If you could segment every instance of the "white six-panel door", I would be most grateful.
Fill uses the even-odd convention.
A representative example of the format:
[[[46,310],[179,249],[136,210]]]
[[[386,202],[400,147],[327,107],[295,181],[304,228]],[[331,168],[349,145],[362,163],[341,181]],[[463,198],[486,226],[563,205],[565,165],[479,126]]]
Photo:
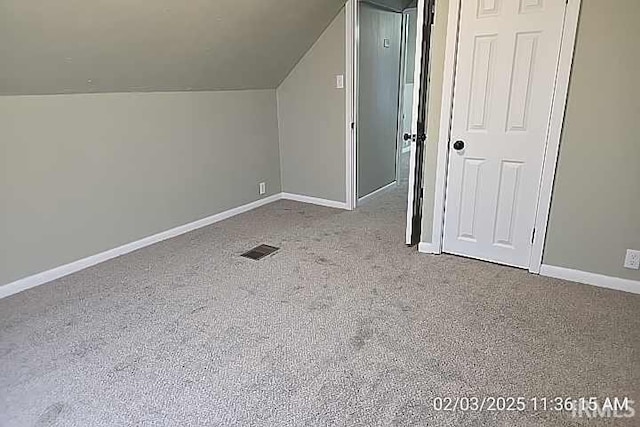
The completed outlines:
[[[462,0],[461,9],[446,199],[443,250],[447,252],[525,268],[529,266],[533,229],[560,48],[566,0]]]

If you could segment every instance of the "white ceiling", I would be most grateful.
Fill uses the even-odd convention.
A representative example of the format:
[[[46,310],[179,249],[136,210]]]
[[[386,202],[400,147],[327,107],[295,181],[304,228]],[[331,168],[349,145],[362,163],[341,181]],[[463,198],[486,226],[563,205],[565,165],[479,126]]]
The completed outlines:
[[[144,91],[210,90],[276,88],[345,4],[344,0],[48,0],[0,0],[0,95]]]
[[[377,5],[381,7],[390,9],[396,11],[401,11],[411,6],[416,7],[412,4],[418,1],[416,0],[363,0],[369,3]]]

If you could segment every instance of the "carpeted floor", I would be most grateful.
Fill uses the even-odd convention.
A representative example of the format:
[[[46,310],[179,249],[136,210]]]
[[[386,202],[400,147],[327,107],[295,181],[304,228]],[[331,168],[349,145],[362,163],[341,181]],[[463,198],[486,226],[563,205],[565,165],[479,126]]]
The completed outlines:
[[[640,402],[640,296],[535,276],[519,270],[456,257],[422,255],[404,245],[404,191],[402,187],[377,196],[353,213],[283,200],[206,228],[139,251],[0,301],[0,426],[49,425],[72,426],[113,425],[373,426],[377,425],[442,426],[553,426],[596,425],[603,420],[572,418],[571,414],[532,409],[529,399],[527,411],[436,411],[433,406],[436,397],[491,396],[555,397],[626,396]],[[258,262],[241,258],[239,254],[261,242],[281,247],[277,254]],[[617,420],[610,425],[640,425],[637,417]]]

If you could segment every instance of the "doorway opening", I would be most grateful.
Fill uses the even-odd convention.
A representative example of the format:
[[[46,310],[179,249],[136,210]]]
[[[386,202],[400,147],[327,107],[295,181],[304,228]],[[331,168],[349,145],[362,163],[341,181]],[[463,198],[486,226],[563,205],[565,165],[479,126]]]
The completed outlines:
[[[420,236],[421,193],[413,191],[414,182],[421,182],[429,67],[430,29],[433,19],[433,7],[435,0],[349,0],[347,7],[347,79],[352,82],[353,93],[347,93],[347,133],[350,143],[347,158],[348,206],[354,208],[391,191],[403,193],[402,205],[406,208],[407,225],[406,244],[417,244]]]

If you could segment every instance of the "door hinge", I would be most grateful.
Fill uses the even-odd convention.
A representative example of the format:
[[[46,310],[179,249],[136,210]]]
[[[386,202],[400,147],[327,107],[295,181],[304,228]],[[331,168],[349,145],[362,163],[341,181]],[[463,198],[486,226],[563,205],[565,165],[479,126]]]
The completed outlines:
[[[532,232],[531,244],[533,244],[535,240],[536,231],[535,227]]]
[[[353,121],[351,124],[351,128],[352,130],[355,129],[355,124]]]

